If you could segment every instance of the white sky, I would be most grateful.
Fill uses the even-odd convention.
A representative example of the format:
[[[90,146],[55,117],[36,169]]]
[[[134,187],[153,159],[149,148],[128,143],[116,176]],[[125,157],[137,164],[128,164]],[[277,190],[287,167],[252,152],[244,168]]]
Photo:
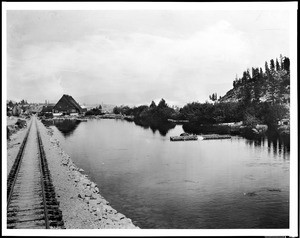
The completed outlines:
[[[241,76],[244,70],[253,67],[264,67],[264,62],[277,57],[281,54],[289,57],[289,11],[274,10],[270,11],[231,11],[143,10],[114,11],[108,10],[86,11],[23,11],[9,10],[7,14],[7,98],[14,100],[26,99],[30,102],[43,102],[47,99],[54,103],[64,94],[71,94],[80,104],[100,103],[132,105],[149,104],[154,99],[157,103],[162,97],[171,105],[182,105],[194,101],[205,102],[212,93],[216,92],[222,97],[231,87],[236,75]]]

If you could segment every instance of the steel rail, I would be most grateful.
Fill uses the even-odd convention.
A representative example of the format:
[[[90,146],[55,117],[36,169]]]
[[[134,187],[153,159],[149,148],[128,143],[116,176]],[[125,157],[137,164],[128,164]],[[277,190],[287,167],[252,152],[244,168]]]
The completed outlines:
[[[29,133],[32,127],[33,121],[31,123],[26,134],[8,178],[8,189],[7,194],[8,198],[7,203],[7,228],[40,228],[49,229],[52,227],[64,229],[64,223],[62,217],[62,213],[59,208],[59,203],[56,199],[55,190],[52,182],[50,170],[49,170],[42,140],[39,130],[37,121],[35,121],[37,141],[37,151],[38,157],[26,157],[27,161],[25,165],[21,165]],[[28,170],[32,172],[32,176],[28,176]],[[23,182],[24,176],[27,181]],[[27,158],[34,158],[32,161]],[[27,191],[29,187],[29,192]]]
[[[12,167],[8,176],[7,183],[7,208],[9,205],[11,200],[13,188],[15,184],[17,177],[16,175],[19,173],[21,161],[24,153],[24,151],[29,134],[32,124],[32,120],[28,129],[21,145],[19,151],[17,155],[14,163]]]

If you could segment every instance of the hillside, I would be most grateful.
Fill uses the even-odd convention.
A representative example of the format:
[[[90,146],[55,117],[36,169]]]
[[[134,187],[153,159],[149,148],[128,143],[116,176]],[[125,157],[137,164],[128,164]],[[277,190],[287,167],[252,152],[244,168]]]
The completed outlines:
[[[290,98],[290,62],[289,58],[285,57],[280,57],[280,61],[276,60],[270,60],[270,64],[265,63],[265,69],[263,72],[262,68],[252,68],[251,75],[249,69],[243,72],[242,78],[236,78],[233,83],[233,88],[228,91],[224,96],[219,98],[218,102],[242,102],[249,103],[254,102],[258,103],[261,102],[265,102],[285,104],[289,104]]]

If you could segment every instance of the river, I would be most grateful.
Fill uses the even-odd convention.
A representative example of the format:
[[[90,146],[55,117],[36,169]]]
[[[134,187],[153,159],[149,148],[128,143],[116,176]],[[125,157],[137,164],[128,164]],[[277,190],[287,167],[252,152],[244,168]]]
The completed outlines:
[[[71,157],[77,166],[83,168],[86,174],[99,185],[101,195],[105,197],[115,209],[133,220],[134,224],[142,228],[204,229],[219,228],[225,229],[236,228],[289,228],[289,177],[290,159],[289,150],[277,141],[265,139],[258,141],[251,141],[238,136],[222,140],[205,140],[178,142],[172,142],[168,137],[178,135],[183,132],[182,126],[178,125],[165,133],[161,133],[157,130],[136,125],[132,122],[109,119],[91,119],[86,122],[58,124],[54,128],[54,133],[59,139],[63,148]]]

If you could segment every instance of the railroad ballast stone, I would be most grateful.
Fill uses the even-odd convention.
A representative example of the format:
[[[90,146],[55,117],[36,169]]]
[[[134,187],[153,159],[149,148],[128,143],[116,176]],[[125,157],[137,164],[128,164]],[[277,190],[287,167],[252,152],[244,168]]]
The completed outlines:
[[[59,202],[56,201],[54,189],[52,185],[51,177],[47,165],[47,161],[44,152],[43,146],[37,126],[35,117],[33,118],[27,131],[9,176],[8,179],[8,208],[7,219],[10,224],[7,228],[50,228],[54,226],[57,228],[63,228],[62,214],[59,210]],[[13,181],[14,186],[10,187],[11,181]],[[40,180],[44,186],[41,186]],[[14,213],[10,213],[13,209]],[[41,224],[36,224],[41,221]],[[43,211],[41,212],[35,213],[38,211]],[[46,211],[53,211],[49,213]]]

